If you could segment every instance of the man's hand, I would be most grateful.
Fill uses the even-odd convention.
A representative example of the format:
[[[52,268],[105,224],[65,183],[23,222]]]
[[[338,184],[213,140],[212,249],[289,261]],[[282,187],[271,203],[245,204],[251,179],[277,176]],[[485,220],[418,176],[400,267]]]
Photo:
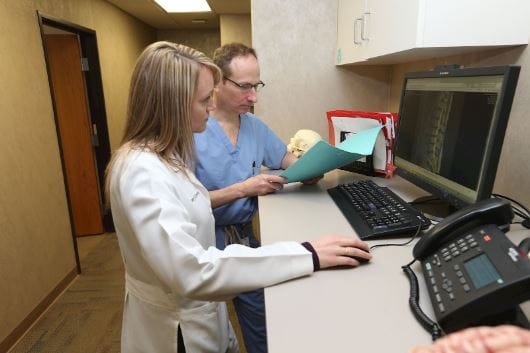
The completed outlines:
[[[325,176],[321,175],[313,178],[301,181],[302,184],[307,185],[313,185],[317,183]]]
[[[282,177],[270,174],[260,174],[243,181],[245,182],[240,183],[240,187],[242,191],[247,197],[258,196],[262,196],[282,189],[284,184],[288,180]]]
[[[283,189],[283,184],[287,182],[285,178],[270,174],[260,174],[246,180],[218,190],[213,190],[209,192],[212,208],[216,208],[225,205],[238,199],[246,197],[261,196]]]

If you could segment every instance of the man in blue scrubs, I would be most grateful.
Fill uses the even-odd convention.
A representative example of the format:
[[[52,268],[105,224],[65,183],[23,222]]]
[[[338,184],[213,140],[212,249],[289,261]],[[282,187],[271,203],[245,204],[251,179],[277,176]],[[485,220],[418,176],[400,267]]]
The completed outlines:
[[[286,150],[286,145],[263,122],[250,112],[257,99],[257,91],[266,85],[260,80],[260,72],[256,52],[242,44],[234,43],[222,46],[215,51],[213,60],[221,68],[224,77],[219,84],[215,96],[216,109],[211,112],[206,129],[203,133],[194,135],[197,157],[196,176],[210,192],[211,201],[216,223],[216,237],[217,247],[223,249],[227,244],[237,243],[253,247],[261,246],[253,233],[251,221],[257,209],[257,196],[267,194],[281,189],[285,179],[278,176],[259,173],[262,165],[272,169],[285,169],[298,159]],[[233,299],[248,353],[267,352],[264,299],[262,290],[243,293]],[[306,183],[318,182],[317,178]]]

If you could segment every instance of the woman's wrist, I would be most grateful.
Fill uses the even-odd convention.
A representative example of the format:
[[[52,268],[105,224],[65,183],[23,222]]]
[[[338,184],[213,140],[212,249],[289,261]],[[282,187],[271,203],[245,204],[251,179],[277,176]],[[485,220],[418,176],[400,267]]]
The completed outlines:
[[[311,252],[313,261],[314,272],[320,270],[320,264],[319,260],[318,255],[312,245],[308,242],[303,242],[301,245],[305,247],[307,250]]]

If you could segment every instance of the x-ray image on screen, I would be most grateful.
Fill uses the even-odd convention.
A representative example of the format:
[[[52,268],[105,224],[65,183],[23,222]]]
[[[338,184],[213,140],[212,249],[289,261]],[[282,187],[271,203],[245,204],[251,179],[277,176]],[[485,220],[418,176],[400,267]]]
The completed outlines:
[[[491,93],[418,91],[409,91],[405,96],[404,109],[403,113],[410,117],[415,117],[402,122],[411,126],[403,126],[400,132],[409,136],[401,136],[401,141],[399,155],[407,160],[432,172],[472,189],[476,189],[482,163],[482,152],[486,144],[496,102],[496,94]]]
[[[491,196],[502,145],[520,69],[520,66],[498,66],[496,67],[464,68],[436,68],[430,71],[412,72],[405,74],[400,104],[394,149],[394,160],[397,174],[419,186],[452,207],[459,208]]]

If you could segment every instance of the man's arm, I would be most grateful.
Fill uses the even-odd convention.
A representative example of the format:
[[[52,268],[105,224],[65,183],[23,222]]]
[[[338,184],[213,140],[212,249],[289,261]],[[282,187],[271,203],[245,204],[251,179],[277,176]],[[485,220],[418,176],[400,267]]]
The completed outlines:
[[[283,188],[283,184],[287,181],[285,178],[270,174],[260,174],[245,180],[245,181],[233,184],[225,188],[209,191],[212,208],[216,208],[232,202],[238,199],[246,197],[261,196],[265,195]],[[286,169],[292,164],[298,160],[296,156],[290,152],[286,152],[281,162],[281,169]],[[324,176],[320,176],[301,182],[308,185],[317,183]]]
[[[281,169],[286,169],[292,164],[298,160],[298,159],[294,154],[290,152],[286,152],[281,162]]]
[[[261,196],[282,189],[286,179],[278,176],[266,174],[259,174],[242,182],[236,183],[221,189],[209,191],[212,208],[216,208],[232,202],[238,199],[246,197]],[[297,160],[297,156],[287,151],[281,162],[281,169],[285,169]]]
[[[282,189],[286,179],[275,175],[267,174],[260,174],[245,180],[245,181],[233,184],[225,188],[209,191],[212,208],[216,208],[232,202],[238,199],[246,197],[261,196]]]

